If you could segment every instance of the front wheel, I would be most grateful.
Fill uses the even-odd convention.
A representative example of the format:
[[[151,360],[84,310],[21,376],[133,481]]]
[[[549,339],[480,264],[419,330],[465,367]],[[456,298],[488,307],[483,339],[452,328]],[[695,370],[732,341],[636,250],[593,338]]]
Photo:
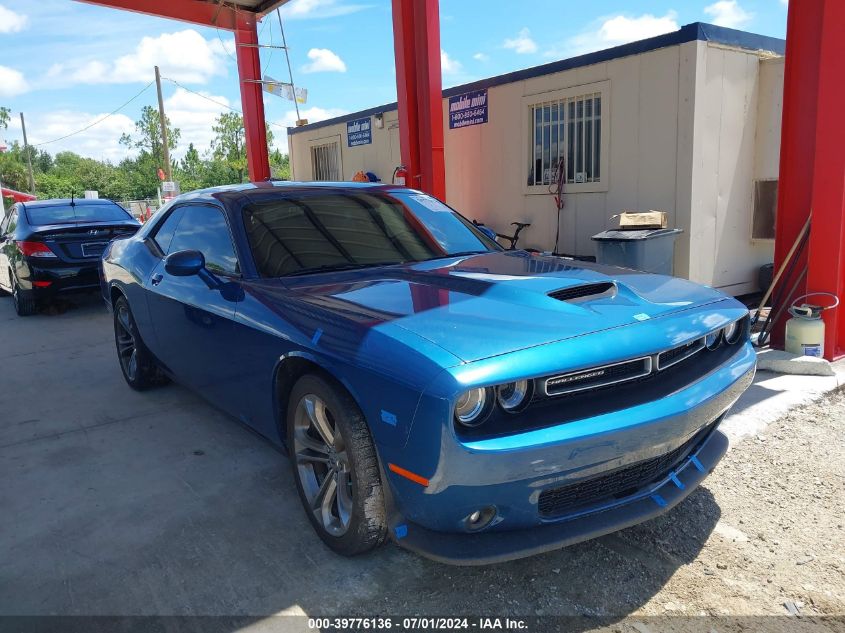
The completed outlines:
[[[118,358],[123,375],[128,385],[135,390],[144,390],[157,385],[166,383],[167,379],[158,367],[152,355],[145,346],[141,338],[127,301],[124,297],[119,297],[114,305],[114,329]]]
[[[376,547],[384,540],[386,533],[384,497],[376,452],[365,420],[352,398],[342,389],[315,375],[305,375],[295,385],[290,396],[287,414],[287,437],[293,471],[301,501],[312,525],[322,540],[337,553],[349,556],[365,552]]]

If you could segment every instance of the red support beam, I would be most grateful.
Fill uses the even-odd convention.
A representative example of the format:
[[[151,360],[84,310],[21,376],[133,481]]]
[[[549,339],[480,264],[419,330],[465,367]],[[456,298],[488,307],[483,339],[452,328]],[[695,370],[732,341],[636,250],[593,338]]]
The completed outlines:
[[[269,179],[271,175],[269,163],[266,126],[262,88],[260,62],[258,43],[257,22],[254,14],[241,14],[235,32],[236,55],[239,74],[248,168],[250,181],[257,182]]]
[[[141,13],[153,16],[178,20],[205,26],[215,26],[222,29],[235,30],[238,15],[235,9],[228,5],[205,2],[194,0],[76,0],[89,4]]]
[[[442,93],[440,57],[439,0],[392,0],[401,154],[403,163],[408,171],[407,186],[425,191],[440,199],[445,199],[445,174],[443,128]]]
[[[790,4],[788,21],[777,224],[776,229],[775,268],[780,266],[812,210],[812,221],[808,246],[801,262],[796,267],[796,274],[807,264],[807,276],[796,292],[796,296],[810,292],[832,292],[845,300],[845,149],[845,128],[842,124],[842,113],[845,109],[845,84],[841,80],[841,70],[845,65],[845,42],[840,27],[845,23],[845,3],[840,0],[805,0]],[[845,356],[845,311],[839,309],[825,312],[826,332],[824,356],[830,360]],[[783,343],[783,324],[788,316],[780,320],[773,333],[773,344]],[[785,279],[780,285],[788,289],[794,281]]]

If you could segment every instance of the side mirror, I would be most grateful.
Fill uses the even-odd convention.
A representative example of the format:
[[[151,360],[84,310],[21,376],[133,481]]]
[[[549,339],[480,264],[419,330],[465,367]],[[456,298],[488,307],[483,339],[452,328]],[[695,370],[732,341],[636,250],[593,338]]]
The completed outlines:
[[[168,274],[175,276],[187,276],[198,275],[201,271],[205,269],[205,260],[204,256],[200,251],[192,250],[185,250],[172,253],[165,258],[165,269]]]

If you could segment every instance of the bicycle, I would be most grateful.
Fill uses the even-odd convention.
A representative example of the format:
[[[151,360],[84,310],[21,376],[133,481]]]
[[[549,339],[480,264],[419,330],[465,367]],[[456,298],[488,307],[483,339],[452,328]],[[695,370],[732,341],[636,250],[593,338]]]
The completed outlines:
[[[509,241],[509,246],[507,246],[507,250],[517,250],[516,246],[518,242],[519,236],[522,230],[531,226],[531,223],[512,222],[511,225],[516,227],[513,235],[499,233],[488,227],[483,223],[473,220],[472,223],[491,238],[498,241],[500,239]]]

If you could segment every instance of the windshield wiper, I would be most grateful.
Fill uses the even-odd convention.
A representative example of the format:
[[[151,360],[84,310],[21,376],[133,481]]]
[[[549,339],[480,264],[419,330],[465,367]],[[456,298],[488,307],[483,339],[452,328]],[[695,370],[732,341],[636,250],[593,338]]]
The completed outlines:
[[[394,265],[405,263],[401,261],[388,261],[386,262],[362,263],[346,263],[330,264],[300,269],[282,276],[289,277],[328,272],[359,269],[376,267]]]

